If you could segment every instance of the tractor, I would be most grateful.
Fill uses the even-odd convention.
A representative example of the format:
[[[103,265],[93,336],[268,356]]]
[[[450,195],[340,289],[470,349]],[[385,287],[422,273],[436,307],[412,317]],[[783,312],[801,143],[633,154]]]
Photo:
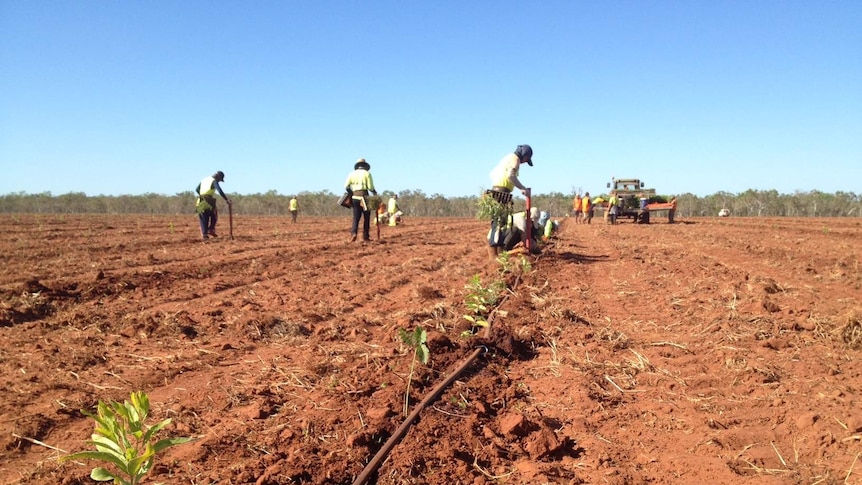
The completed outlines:
[[[676,209],[676,199],[666,202],[656,200],[656,189],[646,189],[643,181],[639,179],[613,179],[606,186],[612,192],[616,192],[619,208],[618,218],[630,217],[635,223],[649,223],[650,212],[667,211],[669,223],[673,223]]]

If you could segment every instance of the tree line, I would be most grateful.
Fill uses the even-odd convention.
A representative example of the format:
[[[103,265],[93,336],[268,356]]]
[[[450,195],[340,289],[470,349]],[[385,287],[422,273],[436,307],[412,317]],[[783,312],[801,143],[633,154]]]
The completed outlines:
[[[732,216],[757,217],[862,217],[862,194],[843,192],[829,193],[814,191],[782,194],[774,190],[749,190],[737,194],[721,192],[706,196],[698,196],[690,193],[660,196],[664,200],[677,198],[677,217],[715,217],[721,209],[728,209]],[[0,195],[0,213],[83,213],[106,214],[194,214],[195,194],[190,191],[169,195],[149,193],[139,195],[103,195],[89,196],[79,191],[58,195],[47,192],[32,194],[21,192]],[[307,192],[285,195],[272,190],[265,193],[247,194],[230,194],[235,214],[276,216],[289,214],[289,199],[296,194],[300,215],[321,217],[346,215],[345,209],[337,205],[339,195],[329,191]],[[473,196],[448,197],[438,194],[426,194],[420,190],[404,190],[399,192],[383,191],[379,198],[383,203],[396,194],[400,208],[407,217],[476,217],[480,193]],[[532,195],[531,204],[550,213],[552,217],[560,217],[572,212],[573,189],[572,194],[554,193]],[[524,208],[524,197],[516,197],[516,211]],[[593,194],[607,199],[607,194]]]

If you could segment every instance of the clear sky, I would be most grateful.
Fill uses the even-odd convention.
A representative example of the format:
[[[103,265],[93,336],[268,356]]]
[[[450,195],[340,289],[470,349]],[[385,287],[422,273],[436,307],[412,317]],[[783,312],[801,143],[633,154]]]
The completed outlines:
[[[430,195],[471,196],[490,185],[489,170],[520,143],[533,145],[535,166],[521,168],[521,180],[539,194],[585,190],[602,192],[610,178],[640,178],[660,194],[739,192],[747,190],[862,192],[862,0],[668,0],[412,1],[408,0],[142,1],[0,0],[0,193],[173,194],[193,190],[201,178],[221,169],[226,175],[223,189],[229,193],[340,191],[358,156],[369,160],[378,190],[420,190]]]

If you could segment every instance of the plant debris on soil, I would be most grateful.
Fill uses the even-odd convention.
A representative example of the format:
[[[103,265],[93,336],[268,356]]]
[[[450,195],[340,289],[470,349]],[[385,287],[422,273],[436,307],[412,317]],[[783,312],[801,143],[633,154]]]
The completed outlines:
[[[196,440],[164,451],[148,479],[157,484],[352,484],[404,420],[404,401],[414,351],[399,339],[399,330],[426,329],[430,360],[414,367],[408,398],[410,411],[479,348],[479,355],[423,411],[368,479],[376,484],[579,484],[710,483],[715,484],[862,483],[862,222],[858,219],[702,218],[646,225],[561,222],[560,230],[537,256],[515,255],[505,264],[489,262],[485,246],[486,223],[472,219],[409,219],[399,227],[383,227],[370,243],[349,242],[349,217],[291,221],[285,217],[234,217],[233,240],[223,217],[217,238],[201,243],[194,215],[142,216],[0,214],[0,484],[90,484],[91,461],[58,461],[60,456],[85,449],[94,424],[80,412],[108,400],[122,401],[137,389],[149,394],[152,421],[173,420],[160,436],[192,436]],[[483,285],[506,284],[486,335],[465,319],[469,281],[477,275]]]

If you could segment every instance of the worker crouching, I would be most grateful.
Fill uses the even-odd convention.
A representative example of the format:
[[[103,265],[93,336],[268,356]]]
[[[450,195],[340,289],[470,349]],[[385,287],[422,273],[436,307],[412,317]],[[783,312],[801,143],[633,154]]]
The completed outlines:
[[[398,196],[394,195],[388,200],[387,211],[388,226],[395,226],[401,223],[403,214],[397,202]]]
[[[504,233],[502,249],[506,251],[512,251],[518,248],[529,246],[531,254],[540,254],[541,250],[538,243],[538,239],[542,227],[539,223],[539,212],[537,208],[533,207],[530,211],[529,223],[526,211],[521,211],[511,215]],[[531,226],[529,231],[530,245],[527,244],[528,237],[527,230],[528,222]]]

